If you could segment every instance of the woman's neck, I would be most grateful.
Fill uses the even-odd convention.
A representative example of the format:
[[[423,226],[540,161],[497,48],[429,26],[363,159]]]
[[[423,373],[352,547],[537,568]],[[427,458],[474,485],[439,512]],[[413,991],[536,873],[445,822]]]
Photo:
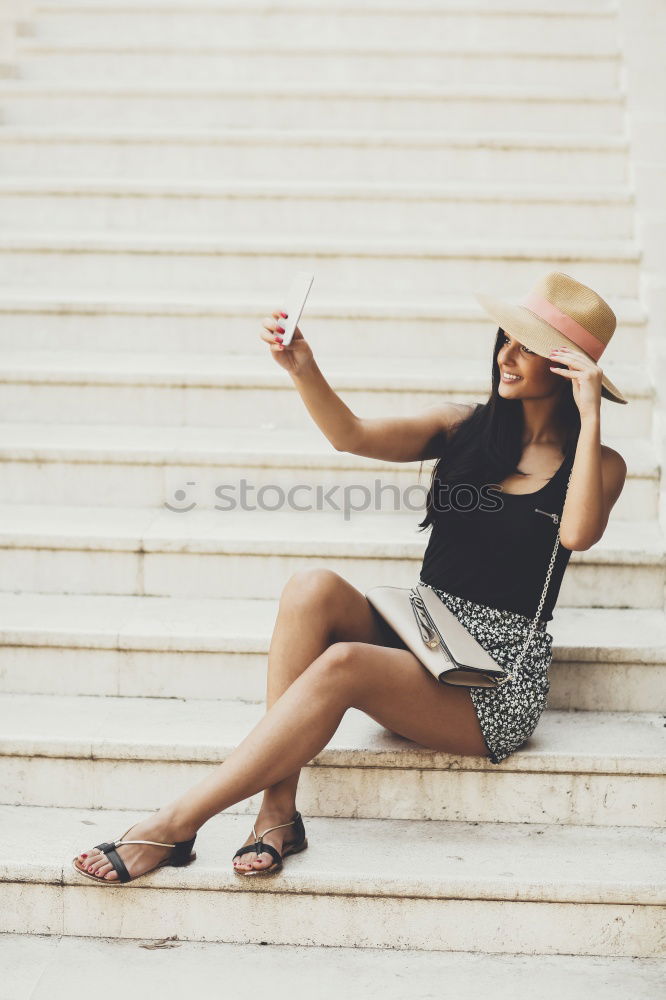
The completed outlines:
[[[564,451],[567,439],[567,431],[556,418],[557,402],[537,400],[523,401],[523,413],[524,419],[522,447],[533,445],[557,445]]]

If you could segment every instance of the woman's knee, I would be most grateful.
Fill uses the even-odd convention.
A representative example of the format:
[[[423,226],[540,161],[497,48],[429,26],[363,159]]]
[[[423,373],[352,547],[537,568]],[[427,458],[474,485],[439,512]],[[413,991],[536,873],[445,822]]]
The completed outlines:
[[[337,690],[349,690],[358,682],[361,674],[364,644],[359,642],[349,641],[337,641],[330,644],[326,649],[309,668],[311,676],[316,676],[323,684],[329,684]]]
[[[301,604],[314,604],[326,607],[339,590],[343,578],[335,572],[324,567],[318,567],[299,570],[293,573],[284,585],[280,600],[290,603],[297,602]]]

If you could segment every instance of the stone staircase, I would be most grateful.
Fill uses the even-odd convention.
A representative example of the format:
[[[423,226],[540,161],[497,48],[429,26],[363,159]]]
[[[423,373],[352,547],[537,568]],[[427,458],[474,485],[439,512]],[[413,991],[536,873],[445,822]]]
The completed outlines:
[[[665,548],[659,500],[662,483],[649,314],[643,302],[617,9],[603,0],[409,3],[327,0],[283,4],[104,0],[22,0],[5,20],[5,63],[0,68],[0,817],[0,963],[10,970],[7,1000],[86,996],[95,958],[123,961],[123,997],[144,996],[147,984],[174,998],[183,977],[203,995],[223,963],[255,997],[276,973],[299,980],[304,995],[338,996],[341,972],[363,996],[413,996],[431,996],[433,975],[445,975],[463,1000],[486,988],[500,999],[540,974],[539,996],[588,996],[590,983],[605,983],[607,996],[655,997],[664,951],[664,694],[666,685]],[[260,339],[261,319],[276,307],[295,270],[310,269],[316,277],[301,327],[331,385],[358,415],[411,414],[439,400],[483,401],[490,390],[489,365],[496,327],[474,303],[472,290],[516,296],[552,267],[599,288],[617,312],[619,329],[603,360],[630,406],[602,402],[603,439],[628,461],[627,483],[602,540],[589,551],[573,553],[551,627],[555,640],[549,706],[527,745],[502,764],[433,752],[398,737],[350,709],[330,744],[302,772],[298,798],[311,845],[266,886],[239,885],[229,861],[253,823],[261,795],[239,803],[202,828],[192,869],[161,869],[131,889],[104,891],[77,879],[68,860],[85,846],[116,835],[222,762],[263,715],[267,650],[282,586],[298,568],[330,566],[359,588],[415,582],[428,536],[417,531],[432,463],[391,465],[336,451],[311,420],[296,390]],[[246,481],[265,491],[265,508],[221,510],[216,489]],[[377,481],[421,490],[414,505],[366,504]],[[313,510],[275,509],[275,488],[310,487]],[[138,938],[170,950],[159,959],[139,950]],[[260,944],[271,944],[271,972],[261,965]],[[335,486],[338,508],[315,501]]]

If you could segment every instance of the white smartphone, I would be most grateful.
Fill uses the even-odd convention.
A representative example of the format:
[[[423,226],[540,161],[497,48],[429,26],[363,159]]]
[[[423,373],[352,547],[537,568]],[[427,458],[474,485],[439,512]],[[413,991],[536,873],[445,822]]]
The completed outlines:
[[[290,344],[301,315],[314,278],[314,274],[307,272],[298,272],[295,276],[290,287],[281,311],[287,313],[287,318],[280,317],[277,323],[285,329],[282,338],[282,345]]]

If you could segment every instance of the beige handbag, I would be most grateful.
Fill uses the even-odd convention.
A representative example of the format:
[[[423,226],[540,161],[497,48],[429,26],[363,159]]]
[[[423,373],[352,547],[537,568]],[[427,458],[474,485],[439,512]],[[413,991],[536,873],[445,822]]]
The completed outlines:
[[[515,679],[517,666],[521,663],[534,633],[547,591],[559,544],[559,522],[561,515],[551,514],[558,525],[558,531],[539,605],[527,639],[511,670],[505,670],[468,631],[433,590],[423,585],[407,588],[380,586],[371,588],[365,595],[369,602],[438,681],[460,686],[497,687]]]

